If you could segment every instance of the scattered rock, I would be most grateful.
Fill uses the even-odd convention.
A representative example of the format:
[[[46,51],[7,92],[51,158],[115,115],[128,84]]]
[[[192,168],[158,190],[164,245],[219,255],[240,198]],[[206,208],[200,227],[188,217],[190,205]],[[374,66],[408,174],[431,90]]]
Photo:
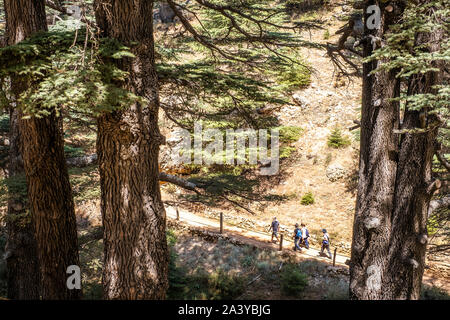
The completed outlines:
[[[329,165],[326,170],[326,175],[331,182],[334,182],[338,180],[343,178],[345,175],[345,170],[342,166],[341,164],[337,163]]]
[[[292,97],[294,102],[298,105],[305,108],[306,107],[309,105],[309,101],[305,98],[296,93],[295,95],[294,93]]]

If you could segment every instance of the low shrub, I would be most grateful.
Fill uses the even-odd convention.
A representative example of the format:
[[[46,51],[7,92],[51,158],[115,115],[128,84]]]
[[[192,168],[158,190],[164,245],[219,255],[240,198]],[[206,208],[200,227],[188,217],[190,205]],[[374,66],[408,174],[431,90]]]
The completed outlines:
[[[304,130],[300,127],[292,126],[284,126],[277,128],[279,129],[279,133],[280,141],[283,142],[295,142],[299,140],[299,139],[302,135]]]
[[[328,138],[328,146],[332,148],[336,148],[336,149],[345,147],[351,144],[350,140],[346,137],[342,135],[340,128],[335,128],[332,132],[330,136]]]
[[[289,296],[300,297],[308,284],[308,279],[306,274],[302,273],[298,267],[298,266],[291,264],[287,265],[282,269],[280,277],[281,283],[281,288],[283,293]]]
[[[209,283],[209,299],[214,300],[229,300],[237,297],[243,293],[244,289],[244,285],[245,281],[244,278],[236,275],[231,275],[227,273],[224,270],[220,269],[217,272],[212,274],[209,278],[208,285]]]
[[[309,205],[314,204],[315,200],[313,194],[310,192],[308,192],[302,197],[301,202],[302,205]]]
[[[289,65],[280,65],[277,75],[278,82],[281,86],[282,89],[290,91],[293,90],[297,90],[301,88],[304,88],[309,86],[311,82],[311,68],[307,62],[305,62],[301,57],[297,59],[296,63]]]
[[[329,300],[348,300],[349,298],[349,286],[348,282],[342,279],[333,279],[328,283],[327,288],[327,292],[325,296],[324,295],[324,299]]]
[[[444,290],[435,286],[432,286],[424,285],[421,290],[421,294],[420,299],[423,300],[450,300],[450,295]]]

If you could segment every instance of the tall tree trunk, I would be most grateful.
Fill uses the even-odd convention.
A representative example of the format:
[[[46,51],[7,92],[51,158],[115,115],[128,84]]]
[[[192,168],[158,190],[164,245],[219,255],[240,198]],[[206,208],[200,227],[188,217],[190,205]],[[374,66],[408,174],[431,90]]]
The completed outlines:
[[[38,247],[38,255],[42,281],[42,299],[77,299],[81,297],[81,290],[69,290],[66,284],[67,276],[67,268],[72,265],[80,266],[78,252],[77,228],[72,193],[64,153],[64,143],[60,123],[62,119],[53,113],[45,118],[20,119],[20,128],[23,140],[22,145],[22,151],[28,186],[28,195]]]
[[[168,284],[168,251],[165,234],[166,222],[165,211],[161,201],[158,179],[158,157],[161,138],[158,126],[158,115],[159,103],[157,75],[155,69],[152,13],[153,1],[139,0],[97,0],[95,4],[96,18],[103,37],[114,38],[129,46],[136,57],[123,59],[117,64],[124,70],[129,71],[129,77],[124,87],[138,95],[148,99],[148,103],[144,105],[137,103],[130,105],[127,109],[104,114],[98,118],[98,134],[97,145],[102,195],[101,207],[104,229],[105,256],[103,274],[104,297],[108,299],[164,299]]]
[[[10,187],[9,186],[8,214],[6,222],[7,228],[7,237],[6,252],[8,292],[7,295],[9,299],[32,300],[39,299],[40,276],[37,253],[37,246],[30,214],[26,199],[23,195],[26,188],[26,183],[22,160],[19,149],[20,137],[18,123],[18,113],[16,109],[10,108],[10,135],[9,133],[10,142],[8,176]]]
[[[368,73],[385,60],[364,64],[363,95],[359,184],[355,217],[350,270],[350,296],[354,299],[419,299],[424,266],[427,237],[426,226],[430,201],[435,185],[432,180],[432,164],[439,121],[435,115],[429,115],[427,131],[421,133],[405,133],[400,136],[394,133],[394,129],[398,129],[399,117],[398,104],[387,99],[399,96],[399,83],[395,76],[395,70],[389,73],[382,71],[368,77]],[[413,75],[409,81],[408,95],[423,93],[432,93],[432,87],[439,83],[440,73],[430,72],[424,75]],[[382,11],[381,26],[376,32],[376,36],[381,38],[392,24],[402,17],[404,2],[396,1],[392,12],[385,12],[383,3],[378,3]],[[401,129],[426,129],[423,120],[423,112],[406,109]],[[430,44],[429,51],[438,51],[440,33],[435,33],[431,37],[421,34],[417,36],[416,45]],[[365,56],[371,55],[372,44],[366,43]],[[366,1],[366,8],[374,2]],[[371,33],[365,26],[365,35]]]
[[[10,141],[8,175],[10,182],[8,206],[7,231],[8,232],[6,253],[8,284],[8,299],[39,299],[40,276],[37,253],[37,245],[26,199],[22,196],[26,188],[26,182],[20,148],[21,137],[19,127],[19,112],[15,106],[10,106],[10,128],[9,137]],[[29,1],[17,1],[5,0],[4,5],[6,20],[6,45],[13,45],[23,40],[38,31],[46,30],[45,12],[42,16],[42,3]],[[13,91],[13,95],[17,96],[22,90],[18,79],[12,79],[11,83]]]
[[[395,190],[395,207],[393,212],[389,254],[387,258],[388,263],[387,267],[391,276],[384,279],[383,287],[393,288],[383,295],[385,299],[416,299],[420,298],[420,292],[425,263],[425,257],[427,241],[427,229],[428,211],[431,198],[437,187],[436,182],[432,180],[432,160],[436,150],[436,139],[440,122],[434,114],[427,115],[425,110],[411,110],[406,107],[402,128],[413,130],[418,128],[427,129],[422,133],[404,133],[401,138]],[[409,81],[408,95],[435,93],[432,87],[440,83],[442,72],[429,72],[425,74],[413,75]],[[431,34],[419,34],[416,38],[416,45],[427,45],[430,52],[438,52],[442,38],[443,32],[435,32]]]
[[[399,103],[389,100],[399,95],[399,82],[395,77],[395,71],[382,71],[369,75],[382,61],[367,62],[363,66],[363,83],[359,180],[353,231],[350,276],[350,297],[356,299],[382,299],[386,288],[382,287],[382,281],[388,274],[386,257],[389,251],[391,231],[392,213],[394,206],[394,189],[396,177],[398,152],[398,136],[392,132],[399,127]],[[381,9],[380,25],[379,29],[370,30],[365,22],[364,31],[364,57],[370,56],[374,48],[372,41],[373,37],[382,38],[389,26],[397,20],[401,13],[397,7],[390,13],[385,10],[386,5],[379,1],[366,1],[364,10],[366,22],[368,17],[366,8],[370,5],[377,4]]]
[[[67,276],[66,271],[69,265],[79,265],[76,224],[72,194],[64,153],[64,143],[60,123],[61,119],[53,113],[47,117],[41,118],[32,117],[28,119],[23,119],[23,114],[19,111],[18,119],[20,136],[20,146],[27,182],[29,204],[36,241],[41,280],[41,290],[40,294],[43,299],[75,299],[80,297],[80,290],[68,290],[66,283]],[[24,37],[37,30],[47,30],[46,22],[45,7],[43,0],[5,0],[5,6],[10,9],[8,18],[13,20],[20,19],[24,22],[22,26],[17,28],[16,35]],[[12,79],[13,92],[17,96],[31,85],[26,79]]]

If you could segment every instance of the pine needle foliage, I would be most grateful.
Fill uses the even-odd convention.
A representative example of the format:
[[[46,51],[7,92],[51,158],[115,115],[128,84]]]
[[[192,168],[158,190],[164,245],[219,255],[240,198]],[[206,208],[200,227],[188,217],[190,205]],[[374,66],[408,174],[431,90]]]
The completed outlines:
[[[414,75],[422,75],[431,71],[440,71],[439,65],[448,65],[450,58],[450,39],[449,35],[450,25],[448,18],[450,14],[450,0],[435,0],[433,1],[408,1],[401,23],[392,26],[390,31],[387,35],[385,44],[365,60],[372,61],[380,59],[388,59],[386,63],[380,64],[372,73],[382,70],[393,70],[399,79],[406,81]],[[429,113],[439,113],[448,120],[450,101],[450,87],[448,73],[447,71],[441,83],[435,86],[433,93],[425,93],[413,94],[403,91],[398,99],[402,102],[402,106],[407,105],[409,110],[420,110],[427,107]],[[433,43],[417,44],[417,35],[422,34],[431,35],[444,33],[438,51],[432,52],[429,47]]]
[[[127,72],[120,69],[112,63],[100,63],[100,57],[107,61],[111,61],[125,57],[134,57],[128,48],[111,39],[94,40],[86,38],[86,29],[74,30],[67,24],[59,23],[47,32],[38,33],[28,39],[17,44],[0,49],[0,80],[3,98],[0,102],[4,108],[13,104],[8,99],[11,95],[6,84],[11,76],[29,84],[28,89],[19,96],[18,107],[22,109],[26,117],[44,117],[54,111],[58,116],[63,108],[71,109],[91,114],[95,116],[103,112],[107,112],[125,107],[136,101],[144,103],[145,99],[121,88],[120,84],[126,80]]]

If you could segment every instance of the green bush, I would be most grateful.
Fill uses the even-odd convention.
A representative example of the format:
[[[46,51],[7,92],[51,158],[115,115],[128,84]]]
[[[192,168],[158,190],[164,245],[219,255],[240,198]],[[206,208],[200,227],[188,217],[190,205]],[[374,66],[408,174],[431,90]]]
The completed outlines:
[[[237,275],[228,274],[225,270],[220,269],[211,274],[201,269],[197,269],[192,274],[187,267],[177,264],[178,257],[175,251],[174,246],[177,240],[176,236],[173,230],[168,230],[166,234],[170,252],[169,261],[169,286],[166,298],[169,299],[181,300],[185,299],[190,300],[204,299],[215,300],[233,299],[242,294],[245,288],[245,278]],[[247,263],[254,263],[249,259]]]
[[[279,127],[279,137],[281,142],[294,142],[298,141],[302,134],[304,130],[300,127],[294,126],[281,126],[283,127]]]
[[[341,131],[339,128],[335,128],[332,132],[330,136],[328,138],[328,146],[334,148],[342,148],[347,146],[351,143],[349,139],[342,135]]]
[[[285,266],[282,270],[280,278],[281,280],[281,288],[283,293],[290,296],[296,297],[300,297],[306,287],[307,287],[308,283],[307,275],[301,272],[299,268],[295,265],[291,264]]]
[[[309,86],[311,82],[311,68],[306,62],[301,59],[299,59],[298,63],[290,65],[286,65],[280,66],[278,73],[278,82],[284,89],[291,90],[295,90]]]
[[[101,283],[93,282],[87,282],[89,283],[84,283],[83,290],[83,299],[86,300],[102,300],[103,298],[103,287]]]
[[[281,159],[285,159],[290,157],[296,150],[296,148],[292,147],[281,147],[280,150],[279,158]]]
[[[423,300],[450,300],[450,295],[444,290],[435,286],[432,286],[424,285],[421,290],[421,295],[420,299]]]
[[[322,274],[326,272],[326,270],[327,264],[317,260],[307,260],[300,262],[298,265],[298,269],[303,273],[311,275],[314,274]]]
[[[210,274],[203,270],[198,270],[190,275],[186,267],[177,267],[173,261],[176,259],[176,255],[172,255],[169,267],[169,288],[167,294],[167,299],[173,299],[180,300],[184,299],[191,300],[203,299],[214,300],[228,300],[236,298],[244,292],[245,286],[245,278],[237,275],[231,275],[220,268],[216,273]]]
[[[301,202],[302,205],[309,205],[314,204],[315,200],[313,194],[310,192],[308,192],[302,197]]]
[[[65,146],[64,144],[64,151],[67,158],[72,158],[82,156],[85,154],[83,148],[78,147],[74,147],[66,144]]]
[[[349,287],[348,282],[342,279],[332,279],[328,285],[327,288],[327,292],[325,296],[324,295],[324,299],[329,300],[348,300],[349,298]]]
[[[210,289],[209,299],[213,300],[229,300],[237,297],[244,292],[244,278],[234,275],[230,275],[220,268],[219,270],[210,277],[208,282]]]
[[[252,267],[250,266],[254,265],[254,257],[252,256],[245,256],[241,261],[241,265],[244,267]]]

